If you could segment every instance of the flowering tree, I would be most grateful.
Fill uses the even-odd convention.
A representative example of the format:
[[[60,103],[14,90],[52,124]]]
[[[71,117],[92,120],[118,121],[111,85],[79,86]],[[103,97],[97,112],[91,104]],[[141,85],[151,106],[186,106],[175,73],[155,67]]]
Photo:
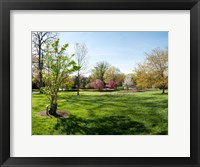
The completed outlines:
[[[135,86],[134,85],[133,78],[132,80],[132,76],[133,75],[130,74],[126,75],[126,76],[124,80],[123,84],[124,88],[125,86],[127,90],[131,87]]]
[[[91,84],[92,87],[99,90],[99,91],[104,88],[104,84],[103,81],[102,81],[98,79],[93,82]]]
[[[111,89],[113,89],[117,87],[117,83],[115,81],[111,80],[110,82],[109,80],[108,87]]]

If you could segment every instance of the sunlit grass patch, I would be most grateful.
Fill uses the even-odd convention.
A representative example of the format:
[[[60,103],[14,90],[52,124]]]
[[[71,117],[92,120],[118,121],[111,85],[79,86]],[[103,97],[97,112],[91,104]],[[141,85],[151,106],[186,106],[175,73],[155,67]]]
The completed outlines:
[[[120,93],[120,91],[114,92],[92,92],[86,91],[80,93],[80,96],[76,96],[76,92],[59,92],[58,109],[70,113],[69,117],[65,118],[61,118],[43,117],[38,115],[39,112],[44,111],[49,103],[44,94],[32,94],[32,135],[51,135],[55,134],[66,135],[103,135],[152,135],[159,134],[161,135],[168,134],[168,95],[166,94],[162,95],[160,91],[155,91],[124,93]]]

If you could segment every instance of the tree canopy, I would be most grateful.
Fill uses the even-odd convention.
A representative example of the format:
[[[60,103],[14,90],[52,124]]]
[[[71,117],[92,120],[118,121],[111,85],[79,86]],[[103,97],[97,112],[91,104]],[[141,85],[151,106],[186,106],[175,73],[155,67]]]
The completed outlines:
[[[138,64],[138,66],[135,71],[136,86],[140,89],[150,88],[152,87],[162,89],[162,90],[164,94],[164,90],[168,88],[168,50],[166,49],[155,48],[157,49],[153,49],[150,53],[146,53],[146,59],[143,64]]]
[[[52,42],[57,36],[57,33],[49,32],[44,32],[40,31],[42,32],[32,32],[32,67],[33,71],[32,76],[34,82],[40,89],[43,85],[43,78],[42,73],[44,66],[44,61],[45,57],[46,47],[47,44]]]
[[[79,68],[76,63],[72,58],[75,55],[67,56],[65,53],[66,48],[67,50],[68,44],[65,44],[61,47],[59,47],[59,39],[57,39],[51,43],[47,45],[46,49],[45,70],[43,70],[43,78],[45,83],[45,87],[42,88],[42,90],[46,95],[50,102],[50,110],[47,109],[49,113],[53,115],[56,114],[57,106],[57,101],[59,89],[61,87],[66,83],[66,78],[67,78],[69,74],[73,73],[75,71],[79,70]]]
[[[119,69],[114,66],[110,66],[107,70],[104,75],[105,82],[110,83],[108,82],[112,81],[116,82],[118,85],[122,85],[123,81],[124,81],[125,75],[122,73],[121,73],[120,69]]]
[[[100,61],[102,62],[98,62],[94,68],[92,70],[92,75],[91,73],[92,77],[92,78],[101,80],[104,84],[105,86],[105,83],[104,76],[106,72],[110,66],[109,63],[108,63],[104,61]]]

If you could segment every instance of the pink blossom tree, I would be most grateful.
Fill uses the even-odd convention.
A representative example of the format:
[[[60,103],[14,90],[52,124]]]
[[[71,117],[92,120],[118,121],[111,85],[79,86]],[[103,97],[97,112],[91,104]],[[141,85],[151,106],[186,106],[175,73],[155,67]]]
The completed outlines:
[[[113,89],[117,87],[117,83],[115,81],[111,80],[110,82],[109,80],[108,87],[111,89]]]
[[[95,81],[91,83],[91,87],[92,87],[99,90],[99,91],[104,88],[104,84],[103,81],[102,81],[98,79],[95,80]]]

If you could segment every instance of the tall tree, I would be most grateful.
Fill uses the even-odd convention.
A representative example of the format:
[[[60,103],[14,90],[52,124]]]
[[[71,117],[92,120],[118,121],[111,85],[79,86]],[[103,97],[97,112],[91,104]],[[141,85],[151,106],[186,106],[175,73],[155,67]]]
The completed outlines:
[[[78,70],[79,70],[79,68],[74,60],[72,60],[72,59],[74,55],[69,56],[65,55],[65,50],[67,49],[68,45],[68,44],[63,45],[60,49],[59,46],[59,39],[56,39],[55,41],[48,45],[47,46],[46,56],[45,63],[45,70],[43,70],[43,78],[45,83],[45,87],[42,88],[42,90],[46,95],[50,102],[50,110],[47,106],[47,113],[51,114],[52,115],[56,115],[57,106],[57,102],[59,89],[60,88],[66,83],[66,77],[70,74]]]
[[[105,81],[104,76],[106,72],[110,66],[107,62],[103,61],[99,62],[98,62],[94,68],[92,70],[92,76],[93,80],[97,79],[101,80],[104,84],[105,86]]]
[[[162,93],[165,93],[165,90],[168,86],[168,49],[154,48],[150,53],[146,53],[146,59],[144,63],[139,65],[137,69],[136,70],[136,81],[137,85],[142,85],[145,87],[154,87],[162,89]]]
[[[155,77],[153,72],[148,70],[148,69],[145,65],[141,64],[138,64],[137,68],[135,70],[135,77],[136,85],[137,89],[141,89],[140,90],[148,88],[152,88],[153,84],[154,85],[156,77],[155,79]]]
[[[119,69],[113,66],[109,67],[105,73],[104,77],[105,81],[105,82],[109,83],[111,81],[115,81],[119,87],[120,86],[121,86],[124,80],[125,76]]]
[[[80,68],[77,72],[77,95],[79,95],[80,89],[81,76],[85,71],[86,73],[86,69],[88,68],[87,64],[88,66],[87,56],[88,50],[85,44],[86,43],[76,43],[75,46],[75,57],[77,64]]]
[[[44,58],[45,48],[47,44],[51,42],[57,37],[57,33],[49,32],[32,32],[32,66],[37,69],[38,73],[38,80],[39,78],[38,84],[39,82],[38,87],[41,88],[43,87],[43,80],[42,71],[44,67]]]

